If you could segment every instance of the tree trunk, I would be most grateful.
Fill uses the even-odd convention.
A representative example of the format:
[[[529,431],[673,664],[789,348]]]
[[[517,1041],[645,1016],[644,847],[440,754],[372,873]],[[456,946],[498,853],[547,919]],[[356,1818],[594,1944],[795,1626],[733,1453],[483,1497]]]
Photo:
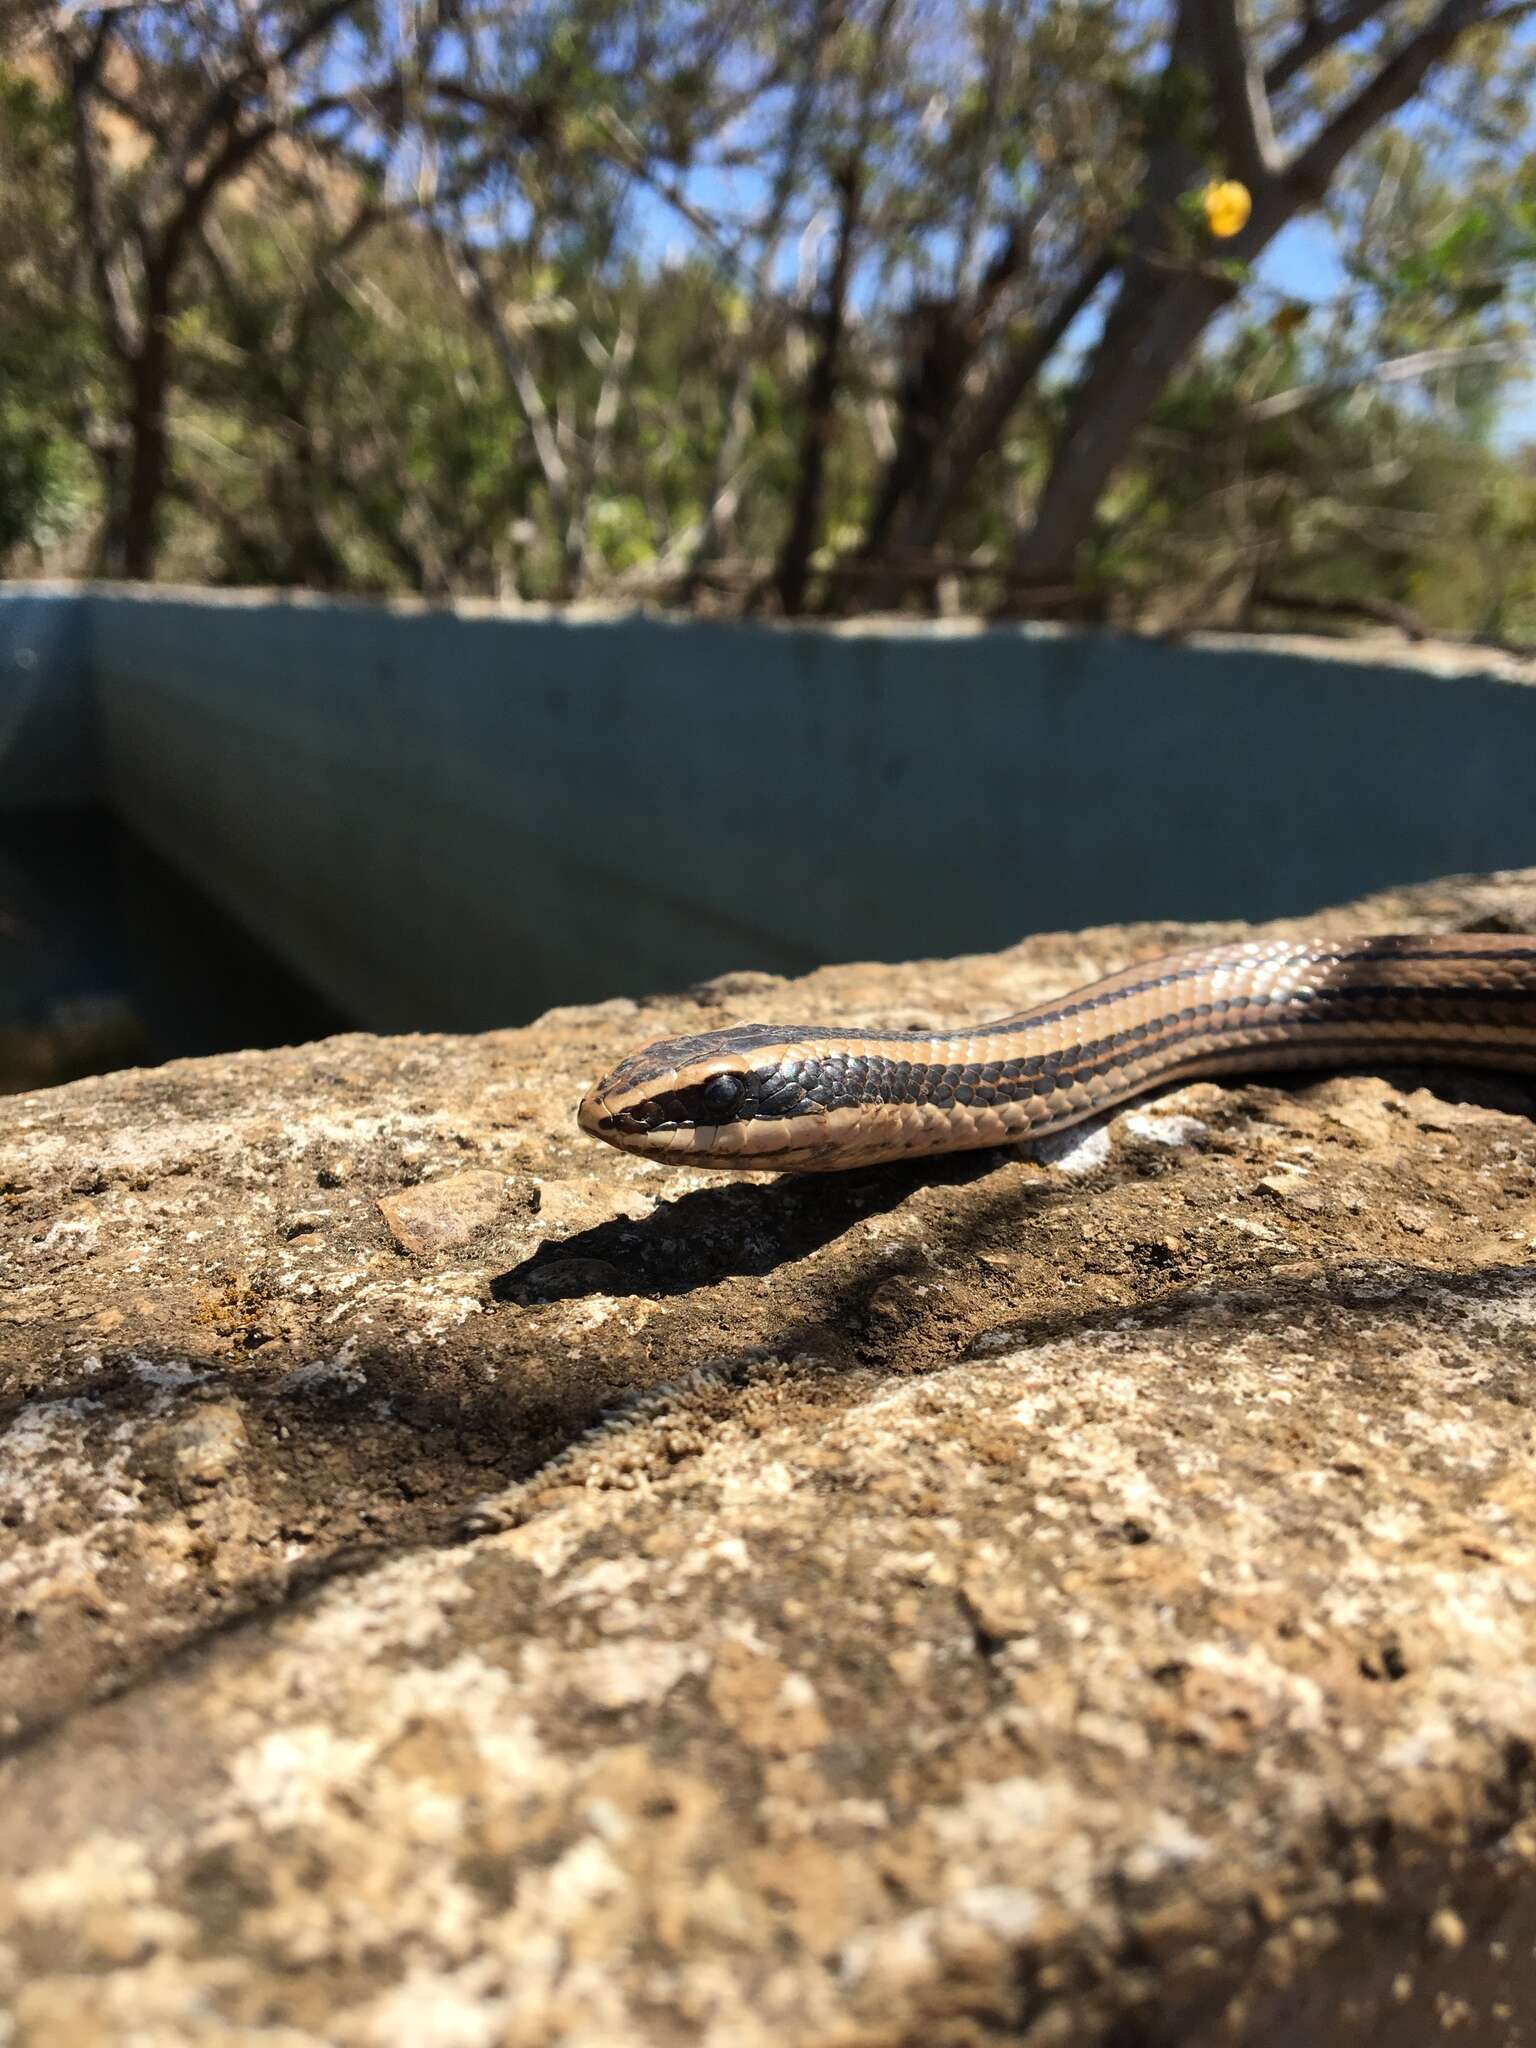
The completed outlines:
[[[738,346],[723,411],[723,430],[716,444],[704,496],[705,514],[691,553],[679,596],[685,606],[694,603],[705,568],[723,551],[732,530],[739,497],[738,475],[752,427],[751,383],[773,289],[773,272],[783,237],[788,210],[795,193],[802,154],[816,96],[819,57],[833,10],[829,0],[815,0],[803,63],[784,130],[784,142],[765,220],[747,304],[747,318]]]
[[[953,302],[933,301],[913,312],[915,359],[899,394],[900,410],[896,446],[882,476],[859,554],[864,561],[875,562],[884,552],[900,510],[929,489],[944,434],[950,427],[977,344],[974,326]]]
[[[1087,371],[1073,395],[1030,526],[1015,549],[1014,566],[1021,576],[1044,583],[1069,579],[1078,548],[1088,534],[1100,496],[1171,377],[1185,361],[1208,322],[1234,296],[1235,286],[1196,271],[1142,285],[1129,278]]]
[[[821,343],[808,380],[805,422],[801,438],[799,470],[789,527],[775,572],[774,584],[782,611],[792,617],[804,609],[811,559],[820,535],[826,459],[831,439],[840,376],[849,287],[861,196],[861,172],[851,163],[843,176],[837,248],[820,319]]]
[[[292,406],[296,430],[291,474],[279,484],[279,518],[286,535],[287,567],[285,581],[307,590],[339,591],[345,581],[343,565],[326,532],[321,514],[325,478],[304,406]]]
[[[141,347],[125,366],[128,434],[119,495],[109,514],[103,551],[103,570],[110,576],[145,581],[153,578],[158,550],[165,493],[170,474],[166,410],[173,360],[164,307],[153,300]]]
[[[128,479],[123,520],[120,573],[131,580],[150,580],[153,576],[158,549],[164,492],[168,478],[168,445],[163,414],[168,380],[150,363],[147,374],[135,376]]]
[[[101,557],[107,575],[121,575],[143,585],[153,579],[160,539],[160,522],[170,476],[170,439],[166,433],[166,412],[172,369],[170,334],[170,267],[158,265],[145,275],[145,304],[139,346],[123,359],[123,378],[127,387],[127,449],[121,475],[121,496],[111,512]]]
[[[960,364],[947,400],[954,410],[947,415],[936,408],[932,436],[925,444],[921,463],[908,457],[908,470],[896,491],[892,479],[904,452],[898,446],[876,514],[860,559],[884,566],[884,573],[866,587],[862,596],[869,609],[890,609],[904,596],[907,582],[903,557],[930,552],[983,459],[1000,443],[1009,416],[1058,346],[1064,334],[1110,273],[1110,261],[1101,254],[1089,261],[1039,329],[1004,358],[970,406],[961,407],[958,400],[970,359]]]

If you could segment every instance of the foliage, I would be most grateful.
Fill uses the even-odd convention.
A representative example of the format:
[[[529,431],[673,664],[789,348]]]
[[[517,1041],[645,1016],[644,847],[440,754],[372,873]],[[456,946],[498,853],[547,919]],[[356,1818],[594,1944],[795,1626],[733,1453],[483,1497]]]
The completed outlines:
[[[60,252],[68,249],[70,216],[67,110],[29,78],[0,69],[0,190],[25,196],[25,203],[0,209],[0,471],[0,569],[29,551],[60,544],[92,511],[90,463],[83,444],[92,427],[91,403],[97,365],[93,322],[60,268]]]
[[[59,564],[324,589],[537,598],[629,589],[725,603],[930,603],[939,573],[963,575],[968,602],[1017,604],[1023,574],[1126,621],[1258,620],[1370,598],[1459,630],[1536,638],[1536,466],[1500,438],[1527,359],[1536,304],[1536,133],[1527,91],[1532,39],[1518,20],[1457,31],[1431,52],[1414,95],[1360,119],[1306,195],[1284,183],[1437,22],[1420,7],[1272,4],[1251,31],[1217,0],[1098,0],[1070,9],[999,0],[534,0],[527,6],[209,0],[195,9],[47,8],[0,0],[12,56],[0,79],[0,261],[0,568]],[[1217,57],[1224,25],[1266,78],[1276,145],[1241,131]],[[1321,289],[1278,291],[1263,252],[1316,199],[1309,227]],[[1102,479],[1074,496],[1094,422],[1120,436]],[[1168,363],[1126,398],[1158,334]]]

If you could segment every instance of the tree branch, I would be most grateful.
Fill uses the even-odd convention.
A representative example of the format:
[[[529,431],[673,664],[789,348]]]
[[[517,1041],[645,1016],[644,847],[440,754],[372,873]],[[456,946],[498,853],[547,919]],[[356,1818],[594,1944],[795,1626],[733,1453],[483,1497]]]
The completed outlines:
[[[103,14],[85,50],[78,50],[61,36],[57,45],[68,76],[77,208],[87,247],[108,343],[119,362],[128,362],[137,351],[138,341],[132,295],[116,261],[90,109],[113,28],[113,17]]]
[[[232,127],[198,176],[184,187],[183,201],[164,228],[160,240],[161,258],[173,268],[183,242],[198,228],[209,204],[223,185],[240,173],[277,133],[296,130],[324,114],[352,104],[352,96],[326,96],[312,102],[286,120],[270,115],[249,128]]]
[[[185,188],[182,203],[164,227],[151,260],[154,268],[175,271],[186,239],[196,230],[218,189],[241,170],[278,131],[279,123],[269,118],[248,129],[231,131],[198,178]]]
[[[781,609],[791,617],[803,610],[812,556],[821,526],[826,463],[841,372],[841,357],[847,321],[847,302],[857,237],[862,223],[864,165],[861,158],[851,158],[841,172],[836,244],[819,319],[820,343],[807,380],[804,422],[800,439],[798,470],[788,529],[775,570],[774,581]]]
[[[621,315],[621,323],[607,359],[593,416],[588,455],[583,472],[579,505],[573,511],[574,532],[567,539],[568,575],[575,592],[586,582],[591,552],[590,514],[593,496],[607,475],[624,383],[635,352],[638,330]]]
[[[1350,0],[1330,15],[1312,15],[1299,35],[1281,51],[1264,71],[1263,82],[1271,96],[1281,91],[1316,58],[1330,50],[1340,41],[1384,12],[1390,0]]]
[[[99,100],[122,118],[137,127],[142,134],[159,147],[168,147],[168,136],[164,125],[110,84],[106,78],[99,75],[92,81],[92,90]]]
[[[565,525],[571,496],[571,474],[560,449],[555,426],[528,361],[514,345],[496,303],[477,250],[467,237],[440,235],[440,242],[456,282],[479,319],[524,415],[543,477],[560,524]]]
[[[1321,201],[1345,157],[1377,125],[1411,98],[1435,63],[1448,53],[1463,34],[1486,18],[1486,0],[1444,0],[1426,24],[1395,51],[1293,160],[1284,174],[1288,183],[1308,201]]]
[[[1251,38],[1239,16],[1239,0],[1185,0],[1180,12],[1186,14],[1200,61],[1211,86],[1211,108],[1218,143],[1230,171],[1256,191],[1281,167],[1268,97]]]
[[[1085,257],[1075,279],[1057,301],[1046,319],[996,366],[981,392],[963,409],[943,453],[943,462],[923,496],[907,506],[899,524],[892,520],[888,533],[860,551],[870,558],[891,555],[890,582],[877,588],[871,601],[881,607],[895,602],[900,593],[901,572],[895,561],[900,552],[919,552],[932,548],[955,502],[987,455],[998,446],[1010,415],[1053,355],[1070,327],[1115,269],[1115,260],[1105,249]]]
[[[206,99],[200,112],[189,124],[171,169],[173,183],[186,183],[191,166],[220,130],[237,123],[245,90],[265,77],[279,76],[293,65],[298,58],[345,15],[358,9],[363,0],[324,0],[296,27],[268,64],[255,56],[222,79]]]
[[[1423,350],[1376,364],[1359,367],[1260,399],[1242,408],[1237,417],[1242,425],[1252,425],[1292,415],[1313,404],[1367,385],[1400,383],[1446,371],[1520,361],[1531,353],[1531,343],[1510,341]]]
[[[691,556],[689,575],[691,579],[720,547],[727,523],[734,514],[737,496],[730,482],[737,475],[752,421],[750,401],[751,375],[764,324],[764,310],[771,294],[773,270],[782,243],[789,204],[796,188],[805,141],[815,100],[819,61],[829,14],[828,0],[816,1],[784,134],[784,138],[753,273],[747,314],[724,408],[724,428],[716,444],[705,491],[706,509]]]

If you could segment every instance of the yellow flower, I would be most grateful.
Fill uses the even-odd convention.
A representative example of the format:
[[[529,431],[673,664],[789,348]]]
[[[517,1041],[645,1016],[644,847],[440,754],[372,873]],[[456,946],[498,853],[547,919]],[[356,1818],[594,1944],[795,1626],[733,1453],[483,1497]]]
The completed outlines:
[[[1231,238],[1241,232],[1251,214],[1252,200],[1248,189],[1236,179],[1209,182],[1200,197],[1211,234],[1221,239]]]

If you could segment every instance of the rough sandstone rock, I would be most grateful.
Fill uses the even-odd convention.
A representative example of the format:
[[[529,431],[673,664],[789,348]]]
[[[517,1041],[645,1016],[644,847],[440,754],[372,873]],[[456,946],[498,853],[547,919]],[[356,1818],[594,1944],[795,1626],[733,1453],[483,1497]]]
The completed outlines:
[[[1127,2043],[1517,2040],[1536,1999],[1536,1454],[1536,1092],[1527,1082],[1416,1074],[1188,1088],[1050,1150],[783,1183],[670,1174],[584,1142],[570,1116],[584,1085],[639,1039],[753,1013],[941,1024],[1008,1010],[1193,935],[1146,926],[1036,939],[994,958],[728,979],[674,1000],[610,1003],[479,1038],[348,1039],[100,1078],[5,1104],[0,1192],[0,2041],[412,2048]],[[1317,928],[1536,928],[1536,873],[1435,885],[1304,921]]]

